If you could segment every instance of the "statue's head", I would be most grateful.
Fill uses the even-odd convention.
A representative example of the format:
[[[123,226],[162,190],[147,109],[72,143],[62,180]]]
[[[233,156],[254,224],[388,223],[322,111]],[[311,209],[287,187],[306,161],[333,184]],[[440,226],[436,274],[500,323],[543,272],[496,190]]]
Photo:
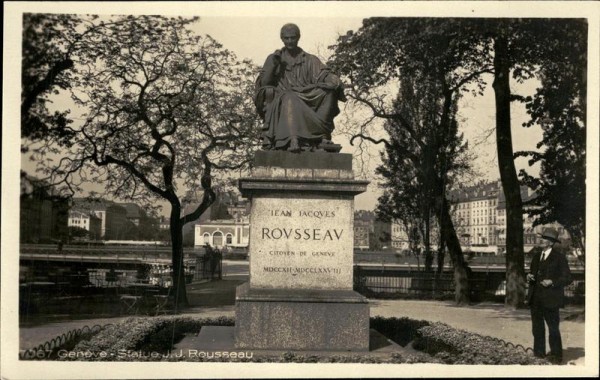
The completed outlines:
[[[293,49],[297,48],[300,37],[300,28],[295,24],[289,23],[284,25],[281,29],[280,33],[280,37],[282,41],[287,49]]]

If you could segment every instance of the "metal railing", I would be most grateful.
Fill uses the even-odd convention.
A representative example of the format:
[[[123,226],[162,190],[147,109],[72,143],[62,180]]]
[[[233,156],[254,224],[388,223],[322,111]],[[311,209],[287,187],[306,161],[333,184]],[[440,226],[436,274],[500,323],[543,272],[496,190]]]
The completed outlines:
[[[223,267],[222,262],[223,258],[221,252],[216,251],[212,253],[207,253],[203,255],[196,258],[194,275],[193,277],[194,281],[209,280],[213,280],[222,279],[222,269]]]
[[[75,344],[83,340],[88,340],[95,335],[112,324],[101,325],[95,325],[91,327],[87,326],[69,331],[31,349],[20,350],[19,355],[19,360],[51,360],[56,359],[59,351],[73,348]]]
[[[453,273],[447,270],[439,276],[431,272],[417,271],[402,267],[365,265],[357,264],[354,268],[354,288],[357,292],[369,296],[393,297],[412,296],[420,298],[438,297],[454,293],[455,287]],[[506,288],[505,277],[505,271],[496,270],[492,271],[478,270],[473,270],[470,276],[470,290],[473,298],[490,299],[504,297]],[[565,296],[569,302],[580,303],[585,299],[585,281],[584,272],[572,272],[572,283],[565,288]]]

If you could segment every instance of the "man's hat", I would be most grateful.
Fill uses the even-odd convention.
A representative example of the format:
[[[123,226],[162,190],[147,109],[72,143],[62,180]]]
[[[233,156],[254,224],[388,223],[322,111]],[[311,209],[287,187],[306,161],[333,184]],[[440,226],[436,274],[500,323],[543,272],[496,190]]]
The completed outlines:
[[[552,241],[556,243],[559,243],[560,241],[558,233],[556,229],[549,227],[545,228],[540,236],[544,239]]]

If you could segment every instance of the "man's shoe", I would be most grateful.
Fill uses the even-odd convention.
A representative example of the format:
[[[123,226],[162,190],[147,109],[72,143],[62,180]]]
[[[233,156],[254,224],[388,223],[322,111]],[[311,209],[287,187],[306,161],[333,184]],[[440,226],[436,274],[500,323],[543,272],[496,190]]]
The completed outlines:
[[[562,364],[563,362],[562,356],[549,354],[546,358],[549,361],[553,364]]]

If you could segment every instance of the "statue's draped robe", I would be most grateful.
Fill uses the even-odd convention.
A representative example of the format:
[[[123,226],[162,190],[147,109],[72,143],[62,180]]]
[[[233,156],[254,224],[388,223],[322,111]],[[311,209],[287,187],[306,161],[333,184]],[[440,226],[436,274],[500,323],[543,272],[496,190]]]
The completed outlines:
[[[339,113],[337,99],[342,100],[343,94],[339,80],[335,75],[331,74],[324,64],[315,56],[302,51],[295,57],[292,57],[284,48],[280,66],[275,69],[271,55],[266,61],[257,80],[254,100],[260,115],[264,118],[263,133],[263,146],[268,149],[282,149],[288,144],[292,136],[298,136],[300,143],[319,143],[323,138],[331,140],[331,133],[334,129],[333,117]],[[263,84],[263,77],[270,71],[275,73],[273,83]],[[335,97],[335,101],[325,101],[326,97]],[[332,109],[324,110],[320,106],[326,106]]]

